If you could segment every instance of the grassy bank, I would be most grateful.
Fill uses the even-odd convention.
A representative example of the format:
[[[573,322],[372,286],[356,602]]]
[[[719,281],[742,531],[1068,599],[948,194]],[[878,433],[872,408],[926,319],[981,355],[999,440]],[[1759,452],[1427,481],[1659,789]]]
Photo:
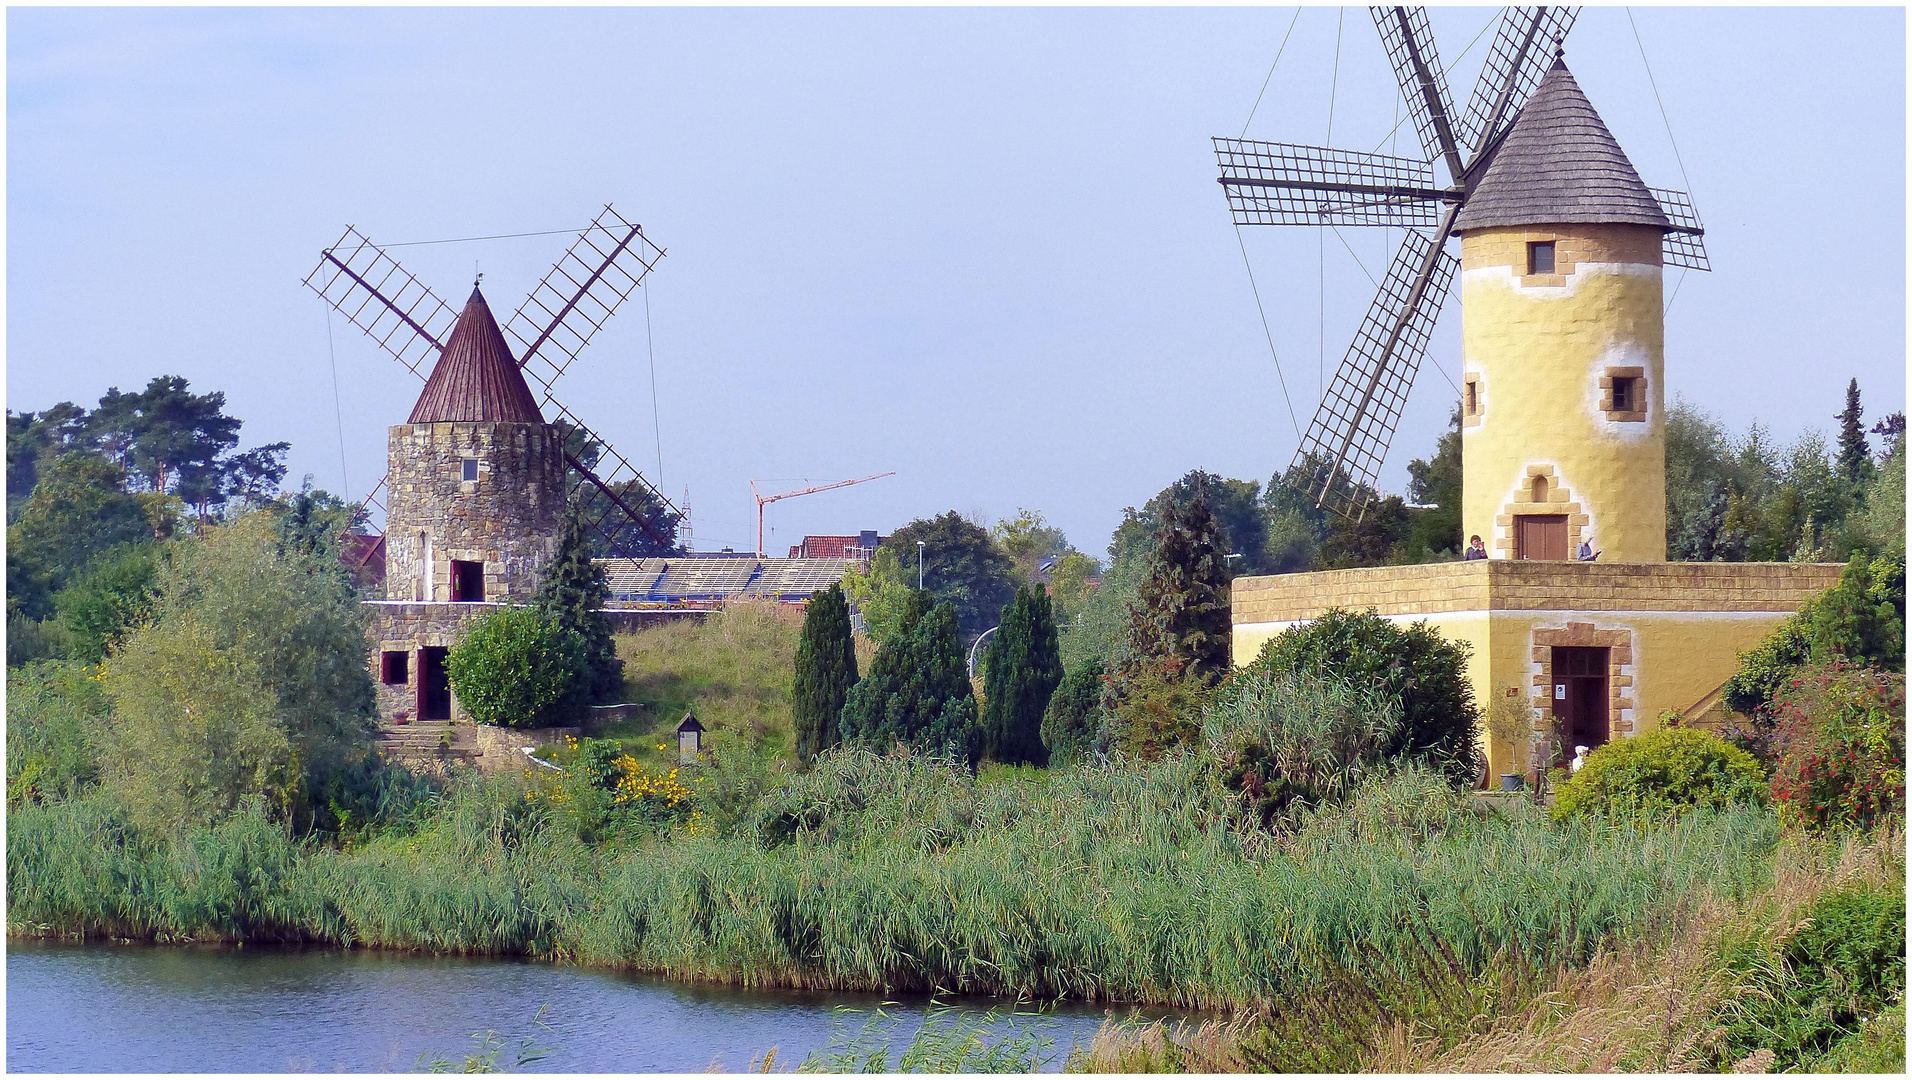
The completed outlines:
[[[263,940],[552,957],[741,984],[1084,998],[1199,1006],[1265,1006],[1328,985],[1348,969],[1413,976],[1433,960],[1472,975],[1583,964],[1612,941],[1650,939],[1702,896],[1742,898],[1770,886],[1778,828],[1767,811],[1700,814],[1649,832],[1612,824],[1553,825],[1522,805],[1482,809],[1419,775],[1369,788],[1351,807],[1319,815],[1286,840],[1236,830],[1198,758],[1175,758],[1150,767],[1058,769],[1039,783],[1006,776],[988,784],[932,762],[846,753],[726,810],[716,805],[698,833],[681,827],[628,843],[587,845],[563,812],[506,781],[460,784],[422,810],[416,823],[349,850],[292,840],[261,815],[241,813],[215,826],[164,836],[140,834],[101,796],[17,808],[9,817],[9,930],[163,940]]]

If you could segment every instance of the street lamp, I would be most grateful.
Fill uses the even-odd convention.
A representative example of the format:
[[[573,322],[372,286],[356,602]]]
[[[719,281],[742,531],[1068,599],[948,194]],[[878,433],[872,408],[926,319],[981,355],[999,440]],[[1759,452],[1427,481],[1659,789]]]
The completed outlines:
[[[995,633],[1001,627],[997,626],[984,631],[972,644],[968,659],[968,674],[972,680],[975,676],[978,651],[983,641],[991,634]]]
[[[924,588],[924,554],[926,546],[926,542],[918,539],[917,543],[919,550],[919,592]]]

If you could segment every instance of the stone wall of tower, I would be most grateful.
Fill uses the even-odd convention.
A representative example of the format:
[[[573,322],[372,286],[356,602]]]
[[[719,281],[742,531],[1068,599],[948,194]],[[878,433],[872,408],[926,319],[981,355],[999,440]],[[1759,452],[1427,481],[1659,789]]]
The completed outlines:
[[[1516,516],[1565,515],[1572,552],[1586,539],[1605,562],[1665,562],[1665,399],[1661,233],[1657,228],[1634,225],[1560,225],[1481,229],[1462,237],[1463,391],[1463,534],[1482,536],[1492,559],[1514,557]],[[1529,275],[1529,245],[1538,242],[1554,243],[1554,273]],[[1615,380],[1631,380],[1632,401],[1615,402]]]
[[[560,438],[549,425],[511,422],[448,422],[398,425],[389,429],[388,453],[390,488],[386,527],[387,560],[386,599],[409,601],[451,601],[453,560],[483,562],[484,600],[527,602],[536,591],[544,565],[554,556],[564,511],[564,463]],[[464,480],[467,460],[476,462],[476,480]]]

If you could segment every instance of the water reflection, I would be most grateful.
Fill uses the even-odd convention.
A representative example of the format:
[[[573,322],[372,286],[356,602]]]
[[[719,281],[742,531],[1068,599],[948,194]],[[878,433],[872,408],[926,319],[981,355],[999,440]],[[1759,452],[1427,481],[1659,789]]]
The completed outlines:
[[[158,1072],[410,1071],[424,1054],[460,1057],[473,1048],[471,1032],[492,1028],[508,1037],[502,1060],[511,1060],[520,1034],[553,1049],[533,1070],[550,1071],[739,1071],[771,1047],[791,1066],[827,1043],[843,1008],[870,1010],[882,1002],[872,996],[691,986],[627,974],[528,962],[427,957],[359,951],[85,945],[9,941],[7,957],[7,1067],[9,1071]],[[1064,1005],[1035,1023],[1055,1040],[1049,1069],[1059,1068],[1073,1040],[1088,1041],[1105,1014],[1098,1006]],[[919,1021],[924,1003],[912,999],[887,1010],[909,1018],[896,1033],[905,1042]],[[550,1033],[533,1028],[532,1017],[546,1003]],[[977,1014],[992,1002],[965,1002]]]

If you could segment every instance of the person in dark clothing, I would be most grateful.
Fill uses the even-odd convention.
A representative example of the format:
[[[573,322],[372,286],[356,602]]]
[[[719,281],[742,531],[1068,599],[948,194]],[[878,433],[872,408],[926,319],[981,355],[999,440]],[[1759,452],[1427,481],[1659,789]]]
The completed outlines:
[[[1467,561],[1488,559],[1482,538],[1477,534],[1470,537],[1469,543],[1463,555],[1463,560]]]

